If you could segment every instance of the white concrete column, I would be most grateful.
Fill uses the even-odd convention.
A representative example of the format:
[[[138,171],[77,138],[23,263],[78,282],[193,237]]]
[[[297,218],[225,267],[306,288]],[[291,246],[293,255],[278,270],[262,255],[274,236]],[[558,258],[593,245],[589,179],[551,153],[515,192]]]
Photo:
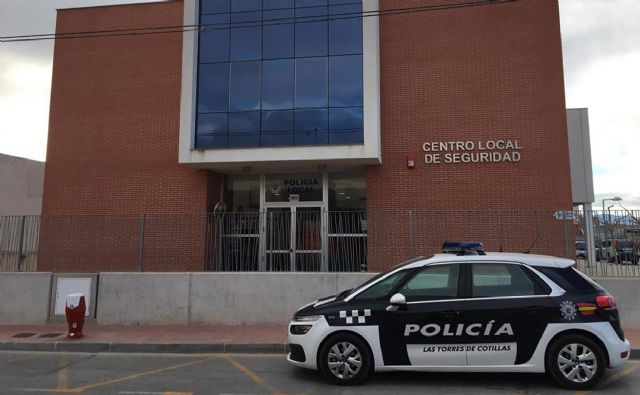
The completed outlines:
[[[591,203],[586,203],[583,205],[584,219],[584,229],[585,241],[587,250],[588,267],[596,267],[596,253],[594,240],[593,223],[593,212],[592,208]]]

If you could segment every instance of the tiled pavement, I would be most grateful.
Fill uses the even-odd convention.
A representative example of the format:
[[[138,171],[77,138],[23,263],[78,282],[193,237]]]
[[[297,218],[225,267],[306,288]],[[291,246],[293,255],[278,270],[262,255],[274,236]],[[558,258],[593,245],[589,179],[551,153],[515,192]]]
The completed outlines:
[[[266,353],[282,353],[286,352],[287,326],[201,326],[197,325],[185,326],[107,326],[91,324],[85,326],[83,339],[66,339],[66,325],[51,324],[32,326],[0,326],[0,350],[104,352],[145,352],[178,353],[238,352],[251,353],[255,352]],[[631,357],[640,358],[640,329],[626,329],[625,334],[631,343],[634,350]]]

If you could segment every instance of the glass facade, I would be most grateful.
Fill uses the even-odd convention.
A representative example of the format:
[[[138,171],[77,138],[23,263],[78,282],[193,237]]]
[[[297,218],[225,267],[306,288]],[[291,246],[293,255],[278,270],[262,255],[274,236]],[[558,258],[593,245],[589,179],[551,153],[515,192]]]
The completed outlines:
[[[195,147],[199,149],[280,146],[343,144],[363,144],[363,77],[362,2],[357,0],[200,0],[200,22],[203,27],[199,34],[197,111]]]

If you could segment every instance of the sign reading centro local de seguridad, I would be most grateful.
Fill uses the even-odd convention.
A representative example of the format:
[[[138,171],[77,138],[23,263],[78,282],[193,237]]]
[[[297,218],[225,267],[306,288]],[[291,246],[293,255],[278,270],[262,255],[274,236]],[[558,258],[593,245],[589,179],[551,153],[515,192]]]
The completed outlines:
[[[522,158],[521,150],[523,149],[518,140],[489,140],[481,141],[466,141],[426,142],[421,146],[425,154],[425,164],[450,164],[489,163],[514,162],[520,162]]]

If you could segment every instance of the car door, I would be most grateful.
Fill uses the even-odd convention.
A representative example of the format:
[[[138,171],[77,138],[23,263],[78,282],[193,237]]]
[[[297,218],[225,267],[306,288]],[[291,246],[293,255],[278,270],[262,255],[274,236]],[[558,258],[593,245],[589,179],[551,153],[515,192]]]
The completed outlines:
[[[522,364],[530,359],[552,315],[557,312],[557,306],[549,296],[550,290],[534,272],[522,264],[510,262],[473,262],[468,264],[467,288],[469,297],[460,314],[464,318],[467,358],[469,366],[507,365]]]
[[[463,288],[462,264],[456,263],[426,265],[416,270],[396,288],[394,293],[401,293],[406,299],[406,305],[396,308],[392,306],[383,313],[383,319],[379,322],[380,343],[385,366],[467,366],[464,344],[460,342],[459,325],[462,319],[460,310],[464,302],[459,298]]]

